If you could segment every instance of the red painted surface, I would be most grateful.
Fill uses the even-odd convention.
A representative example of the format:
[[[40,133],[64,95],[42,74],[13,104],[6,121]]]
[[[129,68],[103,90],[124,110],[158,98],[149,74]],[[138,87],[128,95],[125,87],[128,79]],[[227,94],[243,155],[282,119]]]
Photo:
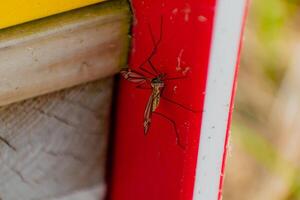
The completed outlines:
[[[117,120],[113,176],[111,188],[111,200],[191,200],[193,195],[196,162],[199,143],[200,124],[202,112],[192,112],[181,108],[162,99],[157,111],[175,121],[180,138],[186,148],[182,149],[176,143],[176,135],[171,123],[158,115],[153,115],[151,127],[146,137],[143,131],[143,117],[145,107],[151,92],[150,90],[137,89],[134,84],[122,78],[119,90],[119,96]],[[196,110],[202,110],[204,97],[212,31],[213,20],[215,8],[215,0],[136,0],[132,1],[135,18],[133,30],[133,37],[132,50],[130,58],[130,68],[135,69],[148,57],[153,47],[149,26],[151,26],[156,40],[160,37],[161,17],[163,18],[162,31],[162,40],[152,61],[156,68],[163,72],[170,73],[176,72],[179,60],[182,69],[190,69],[187,78],[183,79],[166,81],[165,96],[179,103]],[[150,70],[150,65],[145,67]]]

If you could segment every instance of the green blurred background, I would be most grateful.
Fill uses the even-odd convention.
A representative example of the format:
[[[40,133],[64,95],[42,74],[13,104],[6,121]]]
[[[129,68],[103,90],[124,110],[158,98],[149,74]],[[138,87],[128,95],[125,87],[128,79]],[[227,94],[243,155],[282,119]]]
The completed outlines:
[[[238,81],[238,85],[229,151],[224,189],[224,200],[300,200],[300,33],[300,0],[252,0],[250,5]]]

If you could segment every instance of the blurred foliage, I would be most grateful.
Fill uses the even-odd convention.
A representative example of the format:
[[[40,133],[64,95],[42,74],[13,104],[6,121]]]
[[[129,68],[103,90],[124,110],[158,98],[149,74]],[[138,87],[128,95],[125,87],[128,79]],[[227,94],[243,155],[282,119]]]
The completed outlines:
[[[276,102],[287,74],[290,69],[293,52],[293,45],[300,41],[300,37],[299,33],[300,29],[300,0],[252,0],[249,12],[247,23],[239,77],[239,81],[235,105],[235,111],[233,116],[232,135],[234,148],[232,152],[233,156],[229,158],[228,171],[225,186],[224,200],[247,199],[261,199],[258,196],[265,192],[257,192],[258,189],[263,191],[265,186],[272,193],[272,185],[262,185],[265,183],[272,183],[267,179],[274,176],[284,180],[287,189],[283,196],[273,200],[300,200],[300,160],[298,162],[290,162],[283,156],[280,148],[281,142],[289,132],[289,130],[281,130],[281,122],[280,115],[274,117],[274,110],[280,110],[280,108],[276,108]],[[245,161],[247,167],[253,171],[252,176],[250,171],[239,171],[239,169],[244,168],[240,161]],[[252,190],[252,194],[246,197],[250,192]]]
[[[273,0],[266,0],[262,1],[254,1],[253,7],[257,8],[257,10],[254,9],[254,13],[255,21],[259,22],[255,28],[260,41],[264,44],[265,50],[269,52],[267,57],[265,59],[265,72],[267,76],[275,82],[280,80],[281,76],[277,75],[281,73],[276,70],[276,63],[275,59],[280,52],[278,52],[278,48],[276,48],[276,41],[283,33],[282,29],[285,23],[288,18],[288,7],[283,1]]]
[[[294,0],[292,4],[291,1],[273,0],[252,0],[252,9],[250,12],[251,16],[249,20],[251,25],[252,25],[251,29],[257,33],[255,33],[262,45],[261,46],[266,53],[267,51],[266,56],[263,61],[264,68],[266,76],[276,83],[280,82],[282,72],[277,65],[276,58],[280,58],[280,48],[278,42],[280,42],[279,38],[283,37],[286,31],[285,26],[297,11],[298,1]]]

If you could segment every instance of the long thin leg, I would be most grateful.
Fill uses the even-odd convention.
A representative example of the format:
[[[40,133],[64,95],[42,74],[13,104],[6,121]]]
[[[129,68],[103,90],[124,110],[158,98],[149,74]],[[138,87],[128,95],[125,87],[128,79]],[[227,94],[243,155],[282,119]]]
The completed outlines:
[[[187,77],[185,74],[184,76],[179,76],[170,78],[166,78],[163,80],[175,80],[187,78]]]
[[[151,72],[145,68],[144,67],[140,67],[139,69],[148,74],[152,76],[156,77],[157,75]]]
[[[195,110],[179,103],[171,99],[164,96],[164,89],[165,89],[164,87],[161,91],[161,98],[168,102],[180,107],[186,110],[190,111],[194,113],[198,113],[202,111],[198,110]]]
[[[157,69],[156,68],[152,62],[150,58],[148,61],[148,62],[153,71],[154,71],[158,74],[162,73]]]
[[[157,112],[153,112],[153,114],[155,114],[169,121],[172,125],[175,131],[176,137],[176,143],[180,148],[185,149],[185,145],[181,143],[180,135],[179,134],[177,130],[177,127],[175,121],[171,119],[165,115],[161,113]]]
[[[141,65],[138,66],[138,68],[142,70],[142,69],[146,69],[144,67],[147,62],[151,61],[152,57],[156,54],[157,50],[158,44],[155,43],[155,40],[153,44],[154,45],[152,50],[150,54]],[[154,67],[155,66],[150,64],[150,66],[153,71],[156,75],[160,74],[160,72]],[[154,36],[152,32],[151,26],[149,24],[149,29],[151,37],[152,39]],[[153,42],[153,39],[152,40]]]
[[[148,57],[147,60],[145,60],[142,64],[137,67],[139,69],[145,72],[147,72],[147,73],[152,75],[155,76],[159,75],[159,72],[156,70],[153,69],[156,69],[151,67],[153,66],[150,65],[152,70],[155,72],[153,73],[151,72],[144,67],[147,62],[148,62]]]
[[[152,30],[150,24],[149,25],[148,24],[149,28],[151,34],[152,40],[154,43],[154,44],[156,47],[157,48],[161,41],[163,36],[163,16],[161,16],[160,19],[161,23],[160,24],[160,33],[159,38],[157,42],[155,42],[155,38]]]
[[[159,70],[155,68],[155,67],[152,63],[152,58],[156,53],[158,47],[161,42],[163,34],[163,18],[161,15],[160,31],[159,38],[156,42],[155,39],[154,34],[153,32],[150,24],[148,24],[148,27],[151,37],[154,47],[153,50],[148,59],[148,61],[153,71],[154,71],[158,74],[160,74]]]
[[[158,41],[155,41],[155,38],[150,24],[148,24],[148,28],[150,33],[151,39],[153,43],[153,48],[150,54],[146,60],[140,65],[139,64],[138,68],[143,69],[145,69],[144,66],[148,61],[150,65],[150,66],[154,73],[155,71],[156,75],[160,74],[159,70],[155,68],[155,67],[152,63],[151,61],[152,57],[156,54],[157,50],[158,47],[162,39],[162,35],[163,31],[162,32],[163,24],[163,18],[161,15],[160,31],[160,35]]]
[[[150,24],[148,22],[148,27],[150,34],[151,38],[154,48],[157,48],[157,43],[154,36],[152,29]]]
[[[188,76],[187,72],[186,74],[180,73],[180,75],[177,73],[165,73],[168,75],[163,79],[166,80],[174,80],[183,79],[188,77]]]
[[[162,95],[161,94],[161,98],[165,100],[165,101],[169,101],[168,102],[180,107],[186,110],[190,111],[194,113],[198,113],[202,111],[198,110],[195,110],[179,103],[168,98]]]

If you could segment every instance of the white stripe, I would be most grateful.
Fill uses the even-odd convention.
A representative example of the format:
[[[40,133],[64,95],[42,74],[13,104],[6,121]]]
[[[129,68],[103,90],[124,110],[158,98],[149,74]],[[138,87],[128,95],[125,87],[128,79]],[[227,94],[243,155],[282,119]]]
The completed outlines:
[[[218,0],[217,3],[212,42],[209,65],[203,116],[201,130],[200,146],[199,148],[196,172],[196,180],[194,190],[194,200],[217,200],[219,189],[220,174],[222,165],[225,138],[226,134],[232,89],[234,78],[235,69],[239,48],[240,36],[245,8],[246,4],[246,0]]]

